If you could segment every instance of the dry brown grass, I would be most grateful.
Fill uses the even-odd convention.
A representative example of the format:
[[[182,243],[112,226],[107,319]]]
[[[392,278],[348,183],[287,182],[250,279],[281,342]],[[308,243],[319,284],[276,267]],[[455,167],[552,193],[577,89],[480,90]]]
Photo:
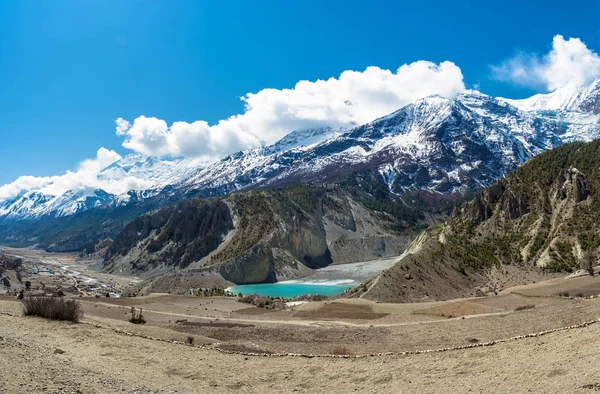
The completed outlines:
[[[338,355],[354,355],[352,354],[354,353],[347,348],[342,346],[338,346],[333,348],[331,354]]]

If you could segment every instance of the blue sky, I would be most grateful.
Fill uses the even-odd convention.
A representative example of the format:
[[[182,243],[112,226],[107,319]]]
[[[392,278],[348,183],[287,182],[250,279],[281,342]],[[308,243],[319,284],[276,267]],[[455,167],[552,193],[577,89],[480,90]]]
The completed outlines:
[[[401,65],[423,60],[439,63],[448,60],[460,67],[467,88],[478,86],[481,91],[494,96],[523,97],[544,89],[540,86],[502,82],[491,76],[490,66],[500,64],[518,53],[546,54],[551,49],[553,36],[578,37],[593,51],[600,51],[600,2],[594,1],[506,1],[502,2],[458,1],[399,2],[389,1],[275,1],[42,1],[15,0],[0,2],[0,186],[22,175],[50,176],[75,168],[82,159],[95,157],[98,148],[105,147],[122,155],[130,151],[122,146],[125,137],[115,134],[115,119],[122,118],[132,121],[141,115],[162,119],[166,122],[206,120],[211,125],[230,116],[245,112],[240,96],[267,88],[293,88],[297,81],[336,78],[345,70],[363,71],[368,65],[395,71]]]

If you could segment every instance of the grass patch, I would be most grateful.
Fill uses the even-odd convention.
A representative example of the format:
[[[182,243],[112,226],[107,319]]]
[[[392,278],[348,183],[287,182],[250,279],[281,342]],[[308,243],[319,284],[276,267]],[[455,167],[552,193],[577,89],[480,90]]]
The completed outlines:
[[[83,312],[80,303],[75,300],[65,299],[57,297],[26,297],[21,300],[23,307],[23,313],[27,316],[36,316],[54,320],[77,322],[83,317]]]

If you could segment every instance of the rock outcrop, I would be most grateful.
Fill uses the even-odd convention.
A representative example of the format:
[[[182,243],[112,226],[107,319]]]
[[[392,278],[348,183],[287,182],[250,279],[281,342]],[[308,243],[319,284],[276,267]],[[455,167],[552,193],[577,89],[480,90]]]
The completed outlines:
[[[0,288],[3,288],[7,290],[16,290],[22,287],[20,272],[22,265],[22,259],[20,258],[6,255],[0,252]]]

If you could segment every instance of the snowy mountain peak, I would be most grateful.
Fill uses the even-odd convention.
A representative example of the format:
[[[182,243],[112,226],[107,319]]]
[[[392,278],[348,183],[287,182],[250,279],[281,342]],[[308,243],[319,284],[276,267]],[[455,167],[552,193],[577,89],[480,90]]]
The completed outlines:
[[[345,129],[334,129],[330,127],[320,127],[322,128],[317,128],[296,130],[291,132],[275,143],[264,148],[264,152],[267,154],[271,154],[298,147],[309,147],[325,140],[339,135],[343,133]]]
[[[98,175],[98,179],[102,181],[120,180],[128,178],[134,178],[143,182],[146,188],[155,187],[180,182],[193,174],[203,167],[202,163],[188,159],[175,159],[171,160],[154,157],[145,157],[138,155],[129,155],[113,163],[101,171]]]
[[[408,109],[412,108],[415,112],[419,112],[421,114],[427,114],[433,111],[445,111],[450,109],[454,104],[456,100],[449,98],[437,95],[433,95],[418,100],[413,103],[408,105],[404,108]]]
[[[550,93],[544,94],[537,94],[529,98],[519,100],[505,99],[501,99],[522,110],[527,111],[561,110],[564,111],[578,111],[596,114],[600,113],[600,78],[588,84],[584,85],[570,84]]]

